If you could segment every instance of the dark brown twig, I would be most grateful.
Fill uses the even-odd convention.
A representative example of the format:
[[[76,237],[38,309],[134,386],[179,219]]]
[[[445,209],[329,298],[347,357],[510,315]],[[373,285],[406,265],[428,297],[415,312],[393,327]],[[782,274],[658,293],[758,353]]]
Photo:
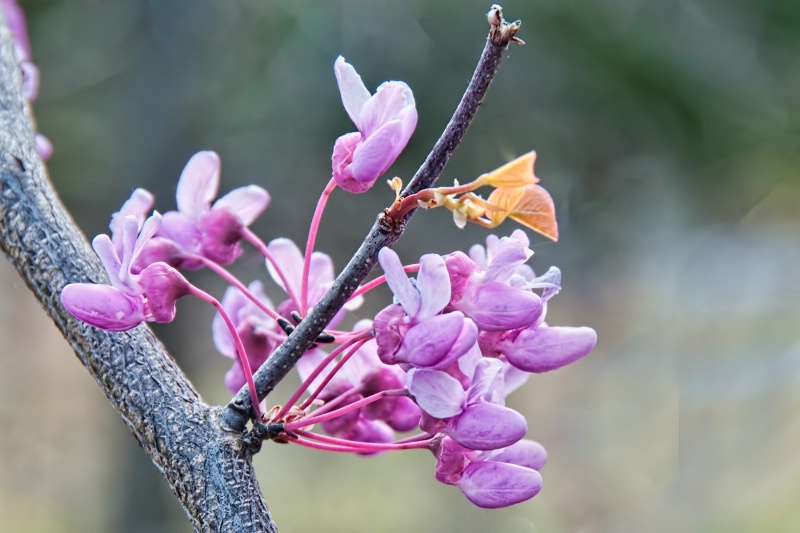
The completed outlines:
[[[337,278],[329,291],[277,350],[270,357],[254,375],[255,383],[259,398],[265,398],[294,366],[303,354],[314,342],[377,263],[378,250],[386,246],[391,246],[400,238],[408,221],[415,214],[413,209],[401,220],[390,220],[383,214],[379,217],[355,254]],[[510,42],[517,40],[515,35],[520,25],[519,21],[508,23],[503,20],[501,11],[496,19],[492,20],[492,12],[500,7],[495,5],[489,13],[491,31],[473,76],[454,114],[428,156],[402,194],[409,195],[433,186],[466,132],[485,96]],[[247,387],[240,390],[224,410],[224,420],[236,429],[243,429],[252,413]]]

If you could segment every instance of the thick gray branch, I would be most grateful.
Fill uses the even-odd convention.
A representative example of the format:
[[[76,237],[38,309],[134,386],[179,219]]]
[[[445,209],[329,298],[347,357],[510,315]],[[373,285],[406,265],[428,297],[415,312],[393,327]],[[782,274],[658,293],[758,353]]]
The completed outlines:
[[[54,193],[35,148],[32,125],[22,97],[20,75],[8,29],[0,22],[0,246],[104,392],[177,496],[197,531],[275,531],[255,477],[250,458],[242,447],[242,434],[221,423],[221,408],[205,405],[191,384],[149,329],[143,326],[124,333],[111,333],[95,329],[73,318],[62,306],[59,299],[60,291],[69,282],[108,282],[98,260]]]
[[[254,375],[257,390],[260,398],[266,397],[286,375],[323,330],[377,263],[377,255],[381,248],[392,245],[399,239],[414,211],[410,211],[402,221],[394,221],[379,217],[354,256],[339,275],[330,290],[280,347],[270,357]],[[487,92],[490,84],[497,72],[502,58],[519,26],[519,22],[512,24],[504,24],[505,32],[492,31],[470,82],[450,122],[426,159],[402,194],[408,195],[433,186],[440,175],[473,119]],[[226,409],[225,418],[232,427],[243,428],[251,411],[251,403],[246,387],[238,392]]]

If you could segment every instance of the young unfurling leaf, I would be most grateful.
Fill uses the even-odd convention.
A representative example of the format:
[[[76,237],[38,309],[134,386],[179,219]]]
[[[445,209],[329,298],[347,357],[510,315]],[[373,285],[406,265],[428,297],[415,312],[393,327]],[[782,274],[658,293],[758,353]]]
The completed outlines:
[[[535,163],[536,155],[536,151],[532,151],[519,157],[491,172],[482,175],[475,181],[481,186],[490,186],[500,188],[505,188],[522,187],[526,185],[538,183],[539,179],[534,175],[533,168]]]
[[[494,211],[488,211],[486,217],[492,221],[491,227],[499,225],[507,217],[555,241],[558,241],[558,230],[553,200],[549,193],[541,186],[535,184],[531,184],[526,186],[514,188],[497,188],[490,195],[486,202],[500,208]]]

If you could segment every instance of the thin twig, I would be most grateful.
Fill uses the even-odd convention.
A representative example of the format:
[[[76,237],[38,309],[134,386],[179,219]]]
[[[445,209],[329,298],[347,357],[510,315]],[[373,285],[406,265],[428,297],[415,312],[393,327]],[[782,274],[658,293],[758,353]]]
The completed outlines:
[[[375,266],[378,252],[381,248],[392,245],[399,239],[415,210],[411,210],[402,220],[391,219],[381,214],[356,253],[337,278],[329,291],[280,347],[271,355],[254,376],[257,391],[261,399],[269,394],[294,366],[301,357]],[[520,22],[495,24],[490,18],[492,29],[472,78],[453,116],[426,159],[402,194],[408,195],[433,186],[458,145],[480,106],[510,42],[514,40]],[[223,419],[232,429],[241,430],[246,426],[251,409],[249,395],[246,388],[242,388],[223,411]]]

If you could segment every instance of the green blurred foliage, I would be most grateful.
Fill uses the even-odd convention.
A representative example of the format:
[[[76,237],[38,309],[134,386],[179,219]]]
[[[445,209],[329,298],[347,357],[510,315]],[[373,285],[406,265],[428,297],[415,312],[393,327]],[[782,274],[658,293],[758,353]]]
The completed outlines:
[[[601,338],[594,354],[567,369],[536,377],[511,402],[529,418],[530,435],[550,450],[543,492],[532,501],[500,512],[475,509],[456,490],[433,481],[433,458],[422,452],[368,458],[331,456],[287,446],[267,445],[256,461],[263,491],[283,531],[331,531],[788,532],[800,529],[800,462],[796,457],[800,401],[800,243],[800,1],[776,0],[519,0],[504,4],[507,17],[522,19],[525,45],[512,47],[473,126],[445,172],[442,183],[475,177],[534,147],[538,153],[536,172],[555,199],[562,232],[558,245],[534,237],[535,269],[558,265],[564,271],[564,291],[549,306],[551,324],[594,326]],[[137,185],[155,192],[159,211],[174,208],[174,186],[185,162],[197,150],[214,149],[223,157],[223,191],[253,182],[269,188],[274,201],[255,228],[266,240],[283,235],[302,242],[318,195],[329,178],[333,139],[353,129],[341,105],[331,65],[338,54],[345,55],[372,89],[387,78],[404,80],[414,89],[420,117],[417,133],[391,172],[408,181],[447,122],[471,74],[484,42],[488,4],[472,0],[375,2],[350,0],[276,2],[271,0],[69,1],[23,0],[43,87],[34,108],[40,129],[56,146],[49,168],[57,189],[88,236],[106,231],[109,216]],[[1,266],[0,343],[0,531],[190,531],[177,502],[7,265]],[[215,353],[209,334],[211,311],[182,301],[177,323],[157,330],[209,402],[227,402],[222,376],[228,362]],[[363,196],[333,195],[319,245],[342,266],[393,193],[380,184]],[[425,252],[464,249],[487,235],[480,227],[457,231],[446,212],[419,213],[396,248],[409,263]],[[247,280],[264,276],[262,261],[249,252],[235,271]],[[193,277],[220,295],[225,287],[203,272]],[[277,403],[291,391],[289,383],[274,395]],[[360,317],[386,303],[373,299]]]

